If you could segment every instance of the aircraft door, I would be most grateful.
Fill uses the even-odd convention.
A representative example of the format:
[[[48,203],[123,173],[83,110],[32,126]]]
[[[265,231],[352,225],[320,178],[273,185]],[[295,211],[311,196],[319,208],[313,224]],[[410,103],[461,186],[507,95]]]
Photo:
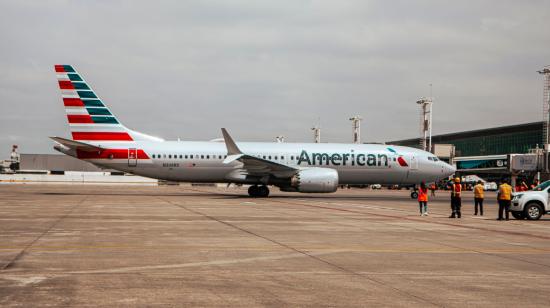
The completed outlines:
[[[411,171],[415,171],[418,170],[418,160],[417,158],[414,154],[410,156],[410,169]]]
[[[135,148],[129,148],[128,151],[128,166],[131,167],[136,167],[137,165],[137,149]]]

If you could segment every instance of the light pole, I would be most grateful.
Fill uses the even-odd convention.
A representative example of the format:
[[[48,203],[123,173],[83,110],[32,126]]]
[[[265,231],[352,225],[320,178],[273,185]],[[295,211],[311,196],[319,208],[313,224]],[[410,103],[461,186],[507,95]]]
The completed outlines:
[[[540,74],[543,75],[544,79],[543,92],[543,126],[544,124],[543,133],[543,137],[544,147],[547,151],[548,144],[550,143],[548,130],[550,125],[550,70],[550,66],[545,66],[542,70],[536,71]]]
[[[314,142],[316,143],[320,143],[321,141],[321,130],[320,126],[315,126],[310,129],[313,131],[314,135]]]
[[[433,102],[431,97],[427,98],[422,97],[416,103],[420,105],[422,109],[421,132],[422,132],[421,141],[421,145],[423,150],[430,152],[432,152],[432,104]]]
[[[358,115],[348,119],[353,122],[352,123],[353,141],[353,143],[361,143],[361,136],[360,138],[361,129],[360,127],[362,118]]]

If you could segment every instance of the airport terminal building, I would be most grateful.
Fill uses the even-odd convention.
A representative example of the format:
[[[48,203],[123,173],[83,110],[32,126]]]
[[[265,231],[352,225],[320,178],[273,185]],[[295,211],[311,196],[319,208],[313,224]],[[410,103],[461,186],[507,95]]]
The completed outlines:
[[[455,157],[474,156],[503,155],[514,153],[521,154],[527,153],[538,146],[540,147],[544,144],[543,139],[543,121],[499,127],[444,134],[432,136],[432,144],[451,144],[455,146]],[[420,147],[420,138],[414,138],[412,139],[399,140],[387,142],[389,144],[400,145],[414,147]]]
[[[449,161],[456,166],[458,175],[477,174],[481,175],[485,178],[496,181],[505,176],[521,177],[528,181],[533,178],[538,170],[544,165],[542,156],[531,154],[535,148],[543,148],[544,142],[544,121],[528,123],[445,134],[432,136],[432,143],[435,147],[435,154],[444,160]],[[393,144],[420,148],[420,138],[415,138],[387,142]],[[522,165],[517,168],[518,162],[529,162],[531,166]],[[438,147],[445,149],[452,149],[445,151],[438,153]],[[542,178],[547,178],[548,174],[541,174]],[[441,147],[441,145],[448,145],[448,147]]]

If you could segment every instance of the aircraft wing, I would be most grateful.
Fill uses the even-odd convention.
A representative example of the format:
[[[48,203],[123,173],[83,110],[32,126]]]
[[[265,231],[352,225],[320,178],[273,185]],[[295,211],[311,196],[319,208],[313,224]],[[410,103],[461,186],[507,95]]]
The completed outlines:
[[[228,155],[224,162],[226,164],[230,163],[237,160],[243,163],[242,169],[248,174],[258,176],[274,175],[276,177],[290,177],[297,173],[299,169],[283,164],[267,160],[250,155],[244,154],[238,147],[225,128],[222,128],[222,132],[226,145],[228,151]]]
[[[85,143],[59,137],[49,137],[53,140],[69,148],[87,151],[98,151],[103,149],[101,147]]]

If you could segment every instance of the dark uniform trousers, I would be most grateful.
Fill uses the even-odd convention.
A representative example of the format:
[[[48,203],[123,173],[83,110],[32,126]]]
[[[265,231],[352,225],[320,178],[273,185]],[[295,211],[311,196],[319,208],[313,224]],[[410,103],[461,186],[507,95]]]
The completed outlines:
[[[511,200],[498,200],[499,206],[499,220],[503,219],[503,215],[505,211],[506,218],[507,220],[509,219],[509,215],[511,203]]]
[[[476,198],[474,199],[475,205],[475,215],[479,214],[478,213],[478,208],[481,215],[483,216],[483,203],[484,199],[482,198]]]
[[[456,217],[461,218],[461,197],[459,196],[452,196],[451,199],[451,207],[452,213],[451,217]]]

